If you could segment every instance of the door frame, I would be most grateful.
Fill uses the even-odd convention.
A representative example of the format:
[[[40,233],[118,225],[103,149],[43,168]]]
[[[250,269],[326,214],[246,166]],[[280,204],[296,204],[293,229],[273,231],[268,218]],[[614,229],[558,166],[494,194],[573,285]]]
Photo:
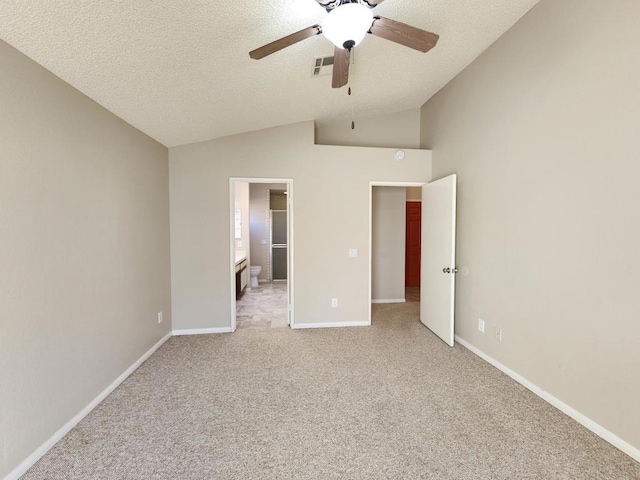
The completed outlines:
[[[229,216],[230,220],[229,227],[229,270],[230,304],[231,309],[230,322],[230,326],[231,332],[235,332],[236,328],[235,267],[235,186],[236,182],[243,182],[251,184],[264,184],[275,183],[286,184],[287,192],[287,226],[288,240],[287,291],[287,296],[289,327],[293,329],[295,324],[294,315],[294,290],[295,286],[294,279],[294,225],[293,178],[244,177],[229,177]]]
[[[372,255],[373,257],[372,246],[373,218],[373,187],[379,187],[383,186],[392,187],[422,187],[430,182],[425,181],[415,182],[403,182],[381,181],[370,181],[369,184],[369,255],[368,264],[369,274],[368,297],[369,304],[368,311],[368,318],[367,325],[371,327],[372,313]]]

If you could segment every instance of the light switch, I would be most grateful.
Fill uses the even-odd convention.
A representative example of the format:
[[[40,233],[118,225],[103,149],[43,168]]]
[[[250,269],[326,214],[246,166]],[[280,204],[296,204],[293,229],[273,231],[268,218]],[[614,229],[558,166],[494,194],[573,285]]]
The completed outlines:
[[[354,258],[358,256],[358,252],[357,248],[350,248],[349,251],[349,257]]]

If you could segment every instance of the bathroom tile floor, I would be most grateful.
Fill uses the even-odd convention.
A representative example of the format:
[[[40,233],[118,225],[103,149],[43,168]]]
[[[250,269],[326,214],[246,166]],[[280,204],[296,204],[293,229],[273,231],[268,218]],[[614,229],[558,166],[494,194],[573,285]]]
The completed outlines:
[[[236,303],[236,329],[256,329],[279,328],[288,327],[287,322],[287,283],[261,283],[257,288],[247,289],[241,298]]]
[[[287,327],[287,283],[262,283],[256,288],[246,290],[241,299],[237,301],[236,329],[255,329],[282,328]],[[420,302],[420,287],[406,287],[405,292],[407,302]]]

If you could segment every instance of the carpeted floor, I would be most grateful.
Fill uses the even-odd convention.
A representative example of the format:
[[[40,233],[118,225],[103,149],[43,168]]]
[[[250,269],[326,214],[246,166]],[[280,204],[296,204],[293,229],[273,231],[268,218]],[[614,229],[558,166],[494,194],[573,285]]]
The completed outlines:
[[[373,327],[319,330],[245,329],[232,334],[173,337],[61,441],[22,478],[27,479],[377,479],[425,478],[441,480],[492,479],[640,479],[640,465],[460,346],[449,348],[418,322],[418,303],[375,305]]]

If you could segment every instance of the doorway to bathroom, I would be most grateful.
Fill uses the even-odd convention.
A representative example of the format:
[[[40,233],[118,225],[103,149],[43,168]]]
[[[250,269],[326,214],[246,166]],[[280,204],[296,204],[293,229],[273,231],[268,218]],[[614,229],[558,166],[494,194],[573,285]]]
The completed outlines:
[[[293,179],[265,178],[230,178],[230,242],[231,330],[294,327],[293,293]]]

